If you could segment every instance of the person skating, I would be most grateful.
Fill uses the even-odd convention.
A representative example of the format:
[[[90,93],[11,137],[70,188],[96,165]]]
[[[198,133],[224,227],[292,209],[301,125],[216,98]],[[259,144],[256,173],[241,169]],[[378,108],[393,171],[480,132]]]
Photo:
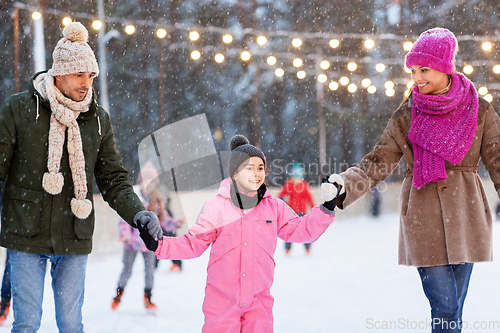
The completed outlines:
[[[161,238],[162,234],[158,219],[153,213],[145,210],[129,182],[127,170],[123,167],[121,156],[115,147],[113,131],[108,113],[97,104],[92,84],[99,71],[95,55],[87,43],[88,31],[80,22],[74,22],[64,27],[63,36],[54,48],[52,69],[37,73],[31,78],[28,90],[9,97],[0,111],[0,181],[3,186],[1,221],[0,246],[7,248],[10,262],[14,321],[11,332],[37,332],[40,326],[42,315],[42,304],[47,261],[51,263],[51,273],[57,326],[60,332],[83,332],[82,308],[84,301],[84,288],[88,255],[91,251],[95,220],[94,215],[92,181],[94,177],[105,201],[128,223],[144,225],[154,238]]]
[[[338,190],[335,185],[328,183],[322,185],[323,190],[331,200],[314,209],[307,215],[300,217],[281,200],[270,196],[265,184],[265,172],[266,160],[262,151],[251,145],[244,136],[238,135],[232,138],[230,144],[229,173],[231,177],[222,181],[217,196],[206,203],[195,224],[186,235],[179,237],[164,237],[159,241],[155,241],[145,230],[139,229],[147,247],[161,259],[185,259],[198,257],[212,244],[207,271],[207,281],[203,306],[205,321],[202,331],[206,333],[215,332],[273,332],[272,298],[270,291],[274,275],[274,255],[278,237],[286,241],[301,242],[312,242],[325,232],[334,219],[334,209]]]
[[[431,308],[432,332],[461,332],[463,308],[474,263],[492,260],[492,215],[478,171],[478,163],[482,161],[496,189],[500,189],[500,120],[492,105],[478,96],[471,80],[455,70],[455,60],[458,49],[457,39],[451,31],[443,28],[433,28],[422,33],[406,56],[406,67],[410,69],[412,78],[415,83],[410,95],[394,113],[381,138],[370,153],[365,156],[358,165],[339,174],[345,183],[345,193],[338,199],[337,206],[343,210],[386,178],[398,165],[403,156],[408,166],[402,186],[399,249],[399,264],[416,267],[421,279],[423,289]]]

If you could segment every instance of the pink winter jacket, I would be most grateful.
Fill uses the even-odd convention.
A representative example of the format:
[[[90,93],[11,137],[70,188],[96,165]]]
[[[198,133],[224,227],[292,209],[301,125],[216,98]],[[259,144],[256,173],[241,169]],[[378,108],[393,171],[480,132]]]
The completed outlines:
[[[195,224],[191,227],[186,235],[178,237],[163,237],[155,253],[159,259],[186,259],[198,257],[212,244],[207,271],[207,284],[215,288],[227,298],[233,300],[243,306],[251,301],[256,294],[269,290],[273,282],[275,265],[274,256],[278,237],[288,242],[311,243],[320,237],[334,220],[334,215],[327,214],[320,207],[314,207],[308,215],[300,217],[281,200],[271,197],[267,190],[261,202],[254,209],[243,210],[236,207],[230,199],[230,191],[231,179],[227,178],[221,184],[217,196],[206,203]],[[206,298],[210,297],[207,292]]]

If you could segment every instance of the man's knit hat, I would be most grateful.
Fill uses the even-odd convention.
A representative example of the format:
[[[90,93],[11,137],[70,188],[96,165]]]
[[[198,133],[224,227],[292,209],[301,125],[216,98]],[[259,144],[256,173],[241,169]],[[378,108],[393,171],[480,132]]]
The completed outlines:
[[[99,74],[99,68],[94,53],[88,44],[88,31],[80,22],[72,22],[65,27],[63,33],[63,38],[59,40],[53,52],[53,65],[48,74],[52,76],[61,76],[71,74],[87,72]]]
[[[454,34],[449,30],[442,28],[433,28],[422,33],[414,44],[410,52],[406,55],[405,62],[406,67],[410,68],[410,66],[423,66],[435,69],[446,74],[455,74],[455,57],[458,50],[458,43]]]
[[[231,150],[229,161],[229,174],[231,178],[234,175],[241,164],[251,157],[260,157],[263,161],[265,166],[266,160],[265,156],[261,150],[250,144],[248,140],[245,136],[241,135],[236,135],[231,138],[230,143],[230,152]]]

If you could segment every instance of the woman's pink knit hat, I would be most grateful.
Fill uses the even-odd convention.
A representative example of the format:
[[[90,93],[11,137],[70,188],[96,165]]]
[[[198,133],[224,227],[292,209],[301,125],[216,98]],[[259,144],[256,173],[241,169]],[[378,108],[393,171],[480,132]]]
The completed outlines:
[[[422,33],[414,44],[411,50],[406,56],[405,61],[406,67],[415,66],[423,66],[431,68],[447,74],[455,74],[455,57],[458,50],[458,43],[454,34],[449,30],[442,28],[433,28]]]

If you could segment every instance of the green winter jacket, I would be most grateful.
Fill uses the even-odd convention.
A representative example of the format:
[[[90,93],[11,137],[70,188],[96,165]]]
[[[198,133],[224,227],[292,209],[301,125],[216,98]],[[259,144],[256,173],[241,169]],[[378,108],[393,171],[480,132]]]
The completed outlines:
[[[34,78],[44,72],[37,74],[31,78],[28,91],[11,96],[0,110],[0,180],[4,185],[2,200],[0,246],[19,251],[60,255],[70,255],[89,254],[92,249],[92,240],[95,222],[94,208],[87,219],[79,219],[71,212],[70,201],[75,196],[67,149],[67,134],[62,156],[60,172],[64,175],[64,184],[61,194],[52,195],[44,191],[42,184],[42,176],[47,170],[49,124],[51,112],[48,100],[42,98],[33,85]],[[93,202],[93,184],[92,180],[94,176],[105,201],[127,222],[131,223],[135,213],[145,209],[131,186],[127,170],[123,167],[121,157],[115,146],[113,132],[108,113],[93,99],[90,110],[79,115],[77,121],[80,128],[84,152],[88,191],[87,198]]]

